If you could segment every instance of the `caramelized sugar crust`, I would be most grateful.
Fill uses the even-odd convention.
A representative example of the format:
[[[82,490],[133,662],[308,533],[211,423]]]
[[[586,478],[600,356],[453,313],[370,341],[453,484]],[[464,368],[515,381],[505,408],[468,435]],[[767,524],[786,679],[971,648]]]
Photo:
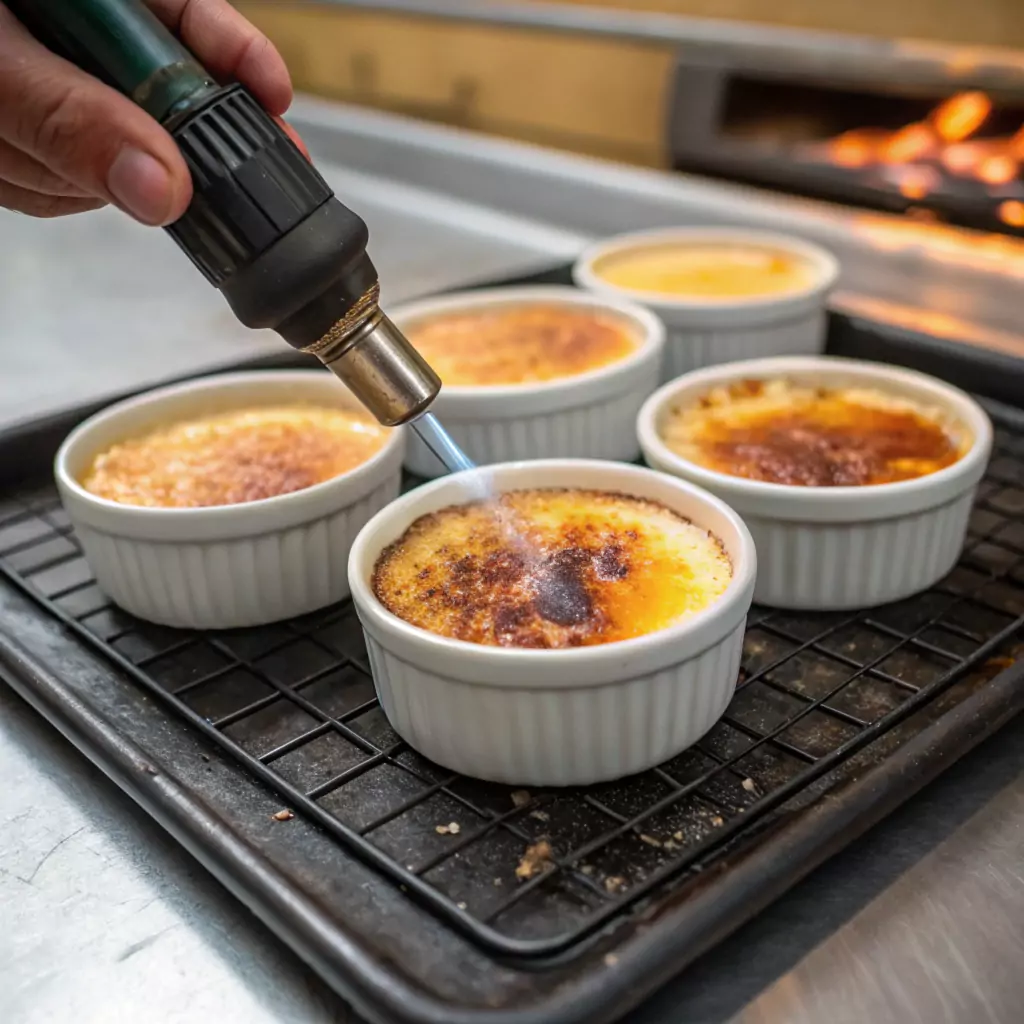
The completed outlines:
[[[649,245],[610,253],[594,262],[593,269],[598,276],[616,287],[656,295],[701,298],[746,298],[800,291],[812,283],[815,273],[802,257],[778,249],[750,244],[690,242]]]
[[[612,315],[566,305],[533,303],[437,315],[413,324],[406,332],[410,340],[439,374],[444,384],[456,386],[493,386],[541,382],[581,374],[624,359],[638,348],[639,339],[623,320]]]
[[[404,620],[436,634],[478,644],[533,648],[562,648],[606,643],[639,636],[676,624],[708,606],[724,592],[732,577],[732,566],[719,540],[659,503],[612,492],[566,489],[537,489],[508,492],[496,499],[451,507],[419,518],[378,558],[373,577],[373,591],[385,607]]]
[[[183,508],[228,505],[260,500],[301,490],[352,470],[381,449],[389,433],[366,413],[333,408],[285,406],[247,409],[176,423],[144,436],[118,443],[97,456],[81,482],[85,489],[100,497],[127,505],[161,508]]]
[[[783,380],[759,381],[751,380],[716,389],[696,403],[673,410],[661,433],[667,446],[682,457],[717,472],[771,483],[814,487],[879,485],[929,475],[958,461],[971,445],[962,428],[944,418],[940,410],[928,409],[878,390],[863,388],[811,388]]]

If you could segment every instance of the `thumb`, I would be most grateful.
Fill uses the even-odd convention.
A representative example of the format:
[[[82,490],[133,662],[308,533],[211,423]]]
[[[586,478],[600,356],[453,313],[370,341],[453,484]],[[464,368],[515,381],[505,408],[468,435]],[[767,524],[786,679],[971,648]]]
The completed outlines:
[[[90,194],[111,202],[144,224],[161,226],[172,222],[183,214],[191,197],[192,185],[188,169],[174,141],[155,120],[126,98],[44,48],[0,4],[0,137],[66,180]]]

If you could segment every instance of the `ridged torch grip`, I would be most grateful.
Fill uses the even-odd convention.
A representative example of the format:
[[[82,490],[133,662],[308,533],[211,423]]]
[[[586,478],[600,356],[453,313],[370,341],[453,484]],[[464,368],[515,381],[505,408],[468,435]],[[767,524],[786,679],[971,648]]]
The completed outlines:
[[[194,196],[186,214],[167,230],[212,284],[219,287],[238,269],[250,263],[332,197],[332,190],[282,129],[241,86],[232,86],[178,123],[168,126],[192,173]]]

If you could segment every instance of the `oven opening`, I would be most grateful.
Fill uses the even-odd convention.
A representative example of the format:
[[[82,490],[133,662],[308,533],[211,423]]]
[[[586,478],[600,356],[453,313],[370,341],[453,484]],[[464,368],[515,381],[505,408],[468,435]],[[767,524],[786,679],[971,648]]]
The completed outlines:
[[[717,122],[709,154],[698,160],[709,171],[802,194],[884,209],[915,209],[970,226],[991,227],[1014,233],[1024,228],[1024,99],[1002,100],[980,90],[947,91],[902,89],[898,92],[768,79],[740,74],[730,74],[720,95]]]

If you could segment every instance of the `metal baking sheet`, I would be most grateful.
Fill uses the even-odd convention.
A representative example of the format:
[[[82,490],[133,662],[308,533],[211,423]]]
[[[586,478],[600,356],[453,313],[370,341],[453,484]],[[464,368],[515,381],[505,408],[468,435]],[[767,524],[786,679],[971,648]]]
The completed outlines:
[[[742,686],[724,721],[695,751],[626,783],[564,793],[533,793],[533,803],[517,809],[507,789],[448,776],[397,742],[376,708],[350,607],[342,606],[276,629],[196,636],[153,630],[110,608],[92,586],[47,478],[42,441],[31,465],[10,461],[0,518],[0,673],[134,797],[368,1017],[391,1021],[603,1022],[616,1017],[1018,711],[1024,701],[1024,673],[1010,653],[1024,620],[1021,525],[1024,514],[1024,414],[999,407],[999,449],[979,502],[965,559],[947,582],[920,598],[858,616],[798,616],[761,610],[752,617]],[[558,870],[522,888],[510,877],[528,839],[549,834],[558,855]],[[434,825],[453,819],[467,826],[455,842],[438,837]],[[833,336],[853,348],[858,328],[837,323]],[[297,812],[287,823],[271,817],[284,806]],[[76,418],[48,424],[48,439]]]

